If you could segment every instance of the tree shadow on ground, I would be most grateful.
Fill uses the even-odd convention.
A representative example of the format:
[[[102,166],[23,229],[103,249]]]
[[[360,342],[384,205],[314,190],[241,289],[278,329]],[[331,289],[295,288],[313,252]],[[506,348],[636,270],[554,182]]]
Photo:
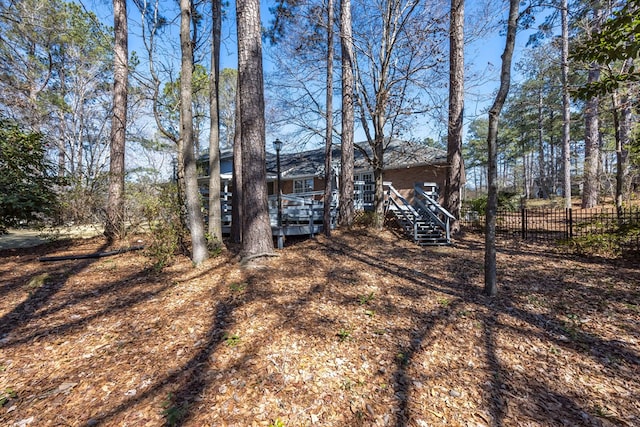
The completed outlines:
[[[92,419],[92,425],[109,425],[116,416],[148,398],[163,392],[167,397],[164,404],[163,415],[168,425],[179,426],[187,424],[198,412],[197,405],[202,395],[209,393],[216,393],[219,387],[225,387],[216,383],[218,376],[236,370],[251,369],[251,362],[261,350],[258,343],[244,342],[241,356],[225,367],[213,367],[211,362],[217,352],[222,346],[230,344],[236,322],[235,317],[242,308],[256,301],[272,301],[274,294],[261,288],[261,283],[275,278],[269,269],[259,269],[253,272],[249,267],[246,271],[241,283],[247,287],[238,295],[232,294],[222,298],[212,295],[212,300],[217,300],[209,329],[205,334],[205,341],[199,345],[199,350],[185,363],[163,378],[157,380],[154,385],[143,392],[113,408],[106,413]],[[265,309],[277,316],[271,328],[308,332],[311,325],[296,320],[295,312],[304,310],[309,303],[324,292],[324,285],[316,285],[292,299],[286,306],[275,306],[269,303]],[[269,375],[262,380],[273,386],[279,386],[282,380]],[[312,326],[322,325],[321,318],[316,318]],[[331,326],[324,325],[321,329],[331,329]]]
[[[151,270],[144,270],[126,277],[124,281],[117,281],[109,282],[94,291],[80,293],[60,302],[55,306],[44,308],[47,300],[53,296],[55,292],[45,294],[46,298],[40,298],[38,308],[20,312],[20,307],[16,308],[14,316],[20,320],[12,325],[12,330],[20,329],[19,333],[9,339],[5,338],[4,342],[0,344],[0,348],[7,348],[28,343],[36,339],[53,335],[63,336],[66,334],[79,331],[92,321],[113,313],[123,313],[141,303],[150,300],[174,285],[169,282],[163,281],[156,282],[154,286],[146,286],[142,289],[134,290],[135,286],[130,286],[130,293],[123,295],[123,290],[132,282],[143,282],[147,285]],[[39,321],[43,322],[53,317],[60,311],[108,297],[112,297],[108,303],[101,301],[101,309],[93,311],[91,315],[85,316],[78,315],[61,323],[50,320],[45,328],[36,323],[31,327],[27,327],[30,323]],[[57,292],[64,287],[64,281],[54,287]],[[113,298],[114,295],[120,295],[117,299]]]
[[[0,318],[0,349],[4,346],[8,340],[8,336],[15,330],[32,321],[37,312],[43,307],[64,287],[67,282],[68,278],[80,273],[90,267],[97,260],[93,259],[87,259],[78,262],[62,264],[53,268],[42,268],[47,272],[42,274],[46,274],[34,289],[29,290],[29,295],[24,301],[17,305],[9,312]],[[14,279],[16,283],[25,283],[27,277],[18,277]],[[105,243],[98,251],[104,250],[107,246]],[[32,280],[35,275],[32,275],[28,282]],[[13,337],[10,341],[14,341]]]
[[[393,375],[396,396],[398,401],[395,426],[399,427],[409,427],[411,419],[409,406],[413,389],[413,381],[408,370],[409,366],[415,361],[416,356],[424,347],[429,345],[428,341],[437,323],[446,323],[448,318],[448,314],[452,311],[460,304],[460,299],[451,304],[430,313],[426,319],[424,313],[415,313],[415,319],[417,328],[412,332],[409,345],[406,347],[399,347],[396,359],[396,369]]]
[[[199,396],[209,384],[208,378],[215,375],[216,371],[205,371],[206,363],[214,352],[224,341],[228,316],[238,305],[229,301],[220,301],[216,307],[212,327],[207,333],[207,341],[201,344],[198,352],[178,369],[174,370],[164,377],[156,381],[154,385],[142,392],[104,413],[91,419],[89,424],[93,426],[104,425],[112,425],[114,417],[150,397],[160,394],[165,390],[171,390],[165,393],[167,397],[163,405],[163,415],[169,426],[180,426],[187,422],[193,414],[193,405]],[[238,362],[239,367],[243,362]]]
[[[251,315],[273,315],[268,327],[337,341],[335,334],[340,318],[330,318],[314,312],[303,318],[297,313],[310,312],[313,304],[330,295],[327,301],[343,310],[353,310],[361,307],[349,287],[369,278],[364,273],[398,279],[388,285],[389,291],[408,299],[440,295],[448,300],[425,309],[393,306],[393,301],[381,298],[372,302],[372,308],[409,319],[408,325],[399,325],[390,335],[408,337],[407,342],[395,344],[396,361],[389,375],[394,387],[395,403],[395,425],[404,427],[412,424],[411,412],[414,398],[419,394],[412,380],[412,369],[417,369],[421,352],[430,346],[437,330],[456,322],[455,312],[467,306],[477,307],[482,328],[484,351],[490,375],[483,394],[492,425],[501,426],[509,423],[509,392],[516,390],[531,397],[531,408],[546,405],[551,409],[541,415],[542,421],[561,424],[560,412],[568,411],[571,420],[583,419],[585,425],[597,424],[578,403],[582,396],[572,396],[553,390],[551,385],[536,380],[535,373],[516,378],[502,365],[496,335],[506,325],[497,323],[501,315],[515,318],[535,328],[541,339],[549,340],[559,347],[581,352],[603,365],[602,357],[592,351],[615,352],[633,366],[637,366],[637,355],[623,343],[610,342],[598,336],[577,331],[578,341],[588,342],[589,349],[571,339],[568,343],[561,335],[565,330],[556,318],[513,307],[508,301],[514,290],[506,291],[504,297],[494,300],[483,297],[478,286],[470,283],[471,276],[456,266],[444,278],[429,271],[428,259],[453,259],[473,271],[482,270],[481,262],[470,254],[480,249],[471,245],[458,249],[435,250],[415,249],[391,243],[381,251],[363,249],[334,237],[330,240],[320,240],[310,247],[325,253],[327,259],[347,257],[356,261],[359,269],[353,270],[323,260],[307,259],[297,273],[305,285],[304,291],[297,293],[285,289],[287,298],[284,304],[274,304],[283,297],[277,286],[266,289],[261,284],[275,282],[288,273],[286,269],[274,270],[267,267],[243,270],[242,278],[228,279],[226,286],[239,280],[247,287],[242,293],[211,294],[212,310],[201,340],[195,345],[193,355],[166,374],[154,380],[150,387],[90,419],[89,425],[112,425],[121,414],[152,397],[166,396],[162,410],[166,422],[172,425],[189,425],[204,409],[199,406],[202,399],[216,393],[222,385],[216,379],[230,370],[245,372],[252,369],[252,359],[261,357],[260,342],[247,341],[236,359],[225,365],[212,363],[212,359],[226,343],[245,307],[263,301],[264,307],[251,311]],[[178,286],[170,274],[157,275],[152,289],[139,289],[134,285],[148,281],[150,271],[142,270],[131,274],[124,281],[131,286],[130,293],[117,301],[113,300],[91,316],[52,326],[42,331],[26,331],[24,322],[20,327],[24,334],[7,345],[26,344],[41,333],[61,335],[79,329],[90,321],[110,313],[126,313],[127,309],[149,300],[172,286]],[[109,296],[122,288],[122,282],[109,281],[90,292],[78,292],[56,305],[39,304],[37,310],[27,310],[23,314],[42,320],[69,305],[85,304],[95,296]],[[366,424],[367,412],[351,414],[347,425]],[[323,262],[324,277],[310,277],[313,266]],[[206,278],[211,270],[203,269],[189,275],[189,280]],[[278,387],[283,380],[271,376],[263,378],[264,384]],[[407,262],[391,262],[384,254],[404,255]],[[212,268],[240,268],[234,260],[224,267],[219,264]],[[55,293],[41,295],[47,302]]]
[[[43,270],[29,271],[25,266],[32,262],[39,255],[55,250],[64,250],[72,247],[74,242],[70,240],[57,241],[59,242],[40,245],[35,247],[0,250],[0,261],[4,258],[12,258],[12,264],[16,264],[12,271],[1,272],[5,269],[0,266],[0,298],[3,298],[11,292],[30,283],[32,279],[42,274]],[[47,267],[48,276],[61,275],[66,271],[66,264],[59,263],[58,265]]]
[[[484,320],[485,352],[491,370],[495,374],[488,391],[487,403],[495,426],[503,426],[506,413],[504,390],[506,386],[504,371],[497,356],[495,337],[495,316],[504,315],[515,318],[537,329],[541,339],[552,341],[556,346],[583,354],[607,369],[612,369],[622,375],[628,375],[627,370],[607,364],[605,355],[615,355],[633,366],[640,366],[640,357],[625,343],[605,339],[596,335],[582,331],[578,327],[572,330],[570,339],[567,338],[567,328],[555,318],[542,314],[534,313],[512,306],[509,302],[509,293],[505,291],[499,299],[486,298],[480,292],[479,288],[465,283],[466,276],[460,276],[458,268],[452,268],[450,280],[443,280],[422,272],[385,260],[379,259],[376,254],[369,254],[357,248],[337,242],[326,243],[338,247],[342,253],[347,253],[360,262],[375,270],[399,277],[425,289],[455,297],[458,301],[479,306],[489,310],[491,316]],[[408,426],[406,410],[409,406],[410,386],[406,373],[406,368],[411,362],[414,355],[428,336],[431,327],[422,326],[414,336],[408,348],[398,348],[398,353],[407,355],[398,366],[395,376],[399,385],[397,389],[400,410],[397,414],[396,426]],[[564,409],[569,408],[582,419],[588,416],[575,401],[576,397],[558,395]],[[462,257],[458,262],[464,263],[466,268],[481,270],[482,266],[478,260]],[[427,313],[414,313],[414,319],[420,325],[424,324],[418,321]],[[429,257],[447,257],[435,250],[429,253]],[[544,271],[537,279],[544,282]],[[466,249],[479,250],[479,247],[467,247]],[[528,385],[519,385],[528,389]]]

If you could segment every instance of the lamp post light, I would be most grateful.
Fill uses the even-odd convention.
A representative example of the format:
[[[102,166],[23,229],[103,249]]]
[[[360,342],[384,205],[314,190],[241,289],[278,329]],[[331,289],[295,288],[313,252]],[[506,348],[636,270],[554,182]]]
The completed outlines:
[[[276,151],[277,173],[277,216],[278,238],[278,249],[282,249],[283,245],[282,220],[282,202],[281,179],[281,172],[280,153],[283,143],[277,138],[273,143],[274,147]]]

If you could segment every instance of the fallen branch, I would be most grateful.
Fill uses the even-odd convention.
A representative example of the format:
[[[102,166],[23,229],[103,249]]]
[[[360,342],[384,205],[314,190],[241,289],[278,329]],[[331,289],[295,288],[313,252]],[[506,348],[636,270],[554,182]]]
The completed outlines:
[[[42,257],[38,258],[39,261],[44,262],[59,261],[72,260],[85,259],[106,257],[115,255],[131,251],[134,251],[144,249],[145,246],[134,246],[132,247],[104,252],[100,252],[88,254],[83,254],[62,256]]]
[[[264,253],[260,253],[252,255],[247,256],[243,258],[242,259],[240,263],[241,266],[243,266],[255,259],[263,257],[279,257],[280,255],[281,254],[271,253],[266,252]]]

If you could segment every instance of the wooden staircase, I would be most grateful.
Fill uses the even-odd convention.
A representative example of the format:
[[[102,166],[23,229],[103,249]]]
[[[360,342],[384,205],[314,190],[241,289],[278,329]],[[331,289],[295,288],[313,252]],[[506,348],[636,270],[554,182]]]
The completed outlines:
[[[417,183],[414,187],[414,194],[413,203],[409,203],[388,181],[383,184],[387,188],[385,204],[386,211],[392,214],[407,236],[419,245],[424,246],[451,244],[450,224],[456,218],[437,202],[434,191],[425,191],[423,187]]]

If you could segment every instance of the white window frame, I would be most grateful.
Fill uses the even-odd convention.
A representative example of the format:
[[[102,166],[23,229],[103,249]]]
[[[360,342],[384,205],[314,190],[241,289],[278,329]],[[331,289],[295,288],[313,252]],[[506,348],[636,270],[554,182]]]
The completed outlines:
[[[373,172],[362,172],[354,174],[354,180],[357,181],[363,182],[362,188],[362,192],[359,196],[361,202],[370,203],[374,202],[374,193],[375,189],[374,176]]]
[[[295,179],[293,183],[293,193],[296,194],[312,192],[314,191],[314,179],[312,176],[311,178],[307,178]]]

